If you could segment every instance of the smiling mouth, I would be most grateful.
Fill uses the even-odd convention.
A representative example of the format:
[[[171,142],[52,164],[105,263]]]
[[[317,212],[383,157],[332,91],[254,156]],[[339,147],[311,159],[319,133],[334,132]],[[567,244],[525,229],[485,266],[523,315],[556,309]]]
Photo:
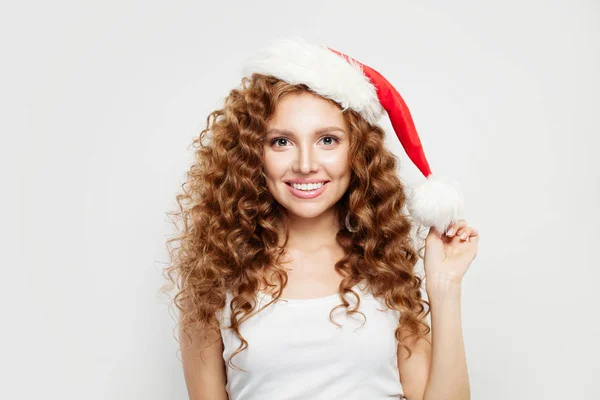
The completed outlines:
[[[330,182],[331,181],[321,181],[323,182],[318,182],[321,183],[326,184]],[[291,186],[293,185],[289,182],[284,182],[286,185]]]
[[[295,188],[292,183],[284,182],[288,185],[290,193],[297,198],[309,200],[307,199],[313,199],[319,197],[327,188],[330,181],[325,181],[318,187],[309,189],[305,189]]]
[[[323,181],[318,183],[322,183],[322,184],[319,188],[315,189],[312,190],[316,190],[326,185],[330,182],[332,181]],[[288,186],[293,188],[292,184],[289,182],[283,182]],[[298,190],[300,190],[299,188]]]

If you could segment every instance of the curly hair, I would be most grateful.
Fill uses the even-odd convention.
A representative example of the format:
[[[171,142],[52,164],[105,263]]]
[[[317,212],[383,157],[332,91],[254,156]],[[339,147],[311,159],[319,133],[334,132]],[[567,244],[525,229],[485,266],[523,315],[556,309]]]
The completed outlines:
[[[273,115],[279,100],[286,94],[311,90],[306,85],[290,84],[271,76],[254,74],[242,79],[240,87],[233,89],[225,99],[223,108],[209,114],[205,128],[191,144],[197,149],[181,193],[177,194],[178,211],[166,213],[175,217],[175,223],[181,223],[178,234],[166,242],[171,261],[164,272],[171,284],[166,286],[171,291],[176,284],[178,291],[172,300],[180,312],[180,323],[189,340],[191,328],[199,328],[206,339],[209,332],[219,333],[220,325],[217,315],[226,305],[226,293],[231,292],[231,328],[241,341],[240,347],[228,358],[229,365],[234,356],[249,346],[239,331],[240,324],[251,317],[256,307],[256,294],[261,284],[281,288],[267,306],[278,299],[289,278],[279,262],[290,232],[285,210],[273,197],[267,188],[263,171],[263,147],[267,123]],[[407,198],[404,187],[397,174],[397,157],[384,147],[384,129],[370,124],[355,111],[347,109],[342,112],[349,128],[351,177],[348,189],[336,205],[340,226],[344,227],[347,213],[351,215],[352,232],[342,227],[336,234],[336,241],[344,250],[344,256],[334,266],[343,277],[339,290],[341,303],[331,311],[344,306],[348,314],[359,312],[360,298],[352,289],[359,281],[366,281],[374,296],[384,300],[388,308],[401,311],[395,335],[400,345],[406,348],[410,357],[412,353],[406,344],[425,337],[431,331],[424,318],[429,314],[429,302],[422,298],[421,289],[422,280],[415,272],[415,266],[421,256],[415,248],[411,235],[412,221],[402,210]],[[351,292],[357,297],[358,303],[351,310],[344,294]],[[285,232],[284,245],[280,241],[279,227]],[[329,99],[325,99],[340,108],[339,104]]]

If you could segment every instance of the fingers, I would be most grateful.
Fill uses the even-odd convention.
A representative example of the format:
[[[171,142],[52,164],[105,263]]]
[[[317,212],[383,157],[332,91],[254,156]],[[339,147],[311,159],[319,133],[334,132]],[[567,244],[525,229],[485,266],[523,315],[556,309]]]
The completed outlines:
[[[473,227],[467,226],[466,220],[462,219],[451,224],[446,233],[446,236],[451,237],[459,237],[461,241],[471,241],[471,239],[478,239],[479,232]]]
[[[470,227],[466,227],[458,230],[456,234],[461,240],[462,241],[470,241],[471,237],[476,237],[478,234],[476,230],[474,228]]]
[[[446,236],[451,237],[452,237],[456,234],[458,230],[467,226],[466,221],[467,220],[462,219],[461,220],[455,221],[450,224],[446,232]]]

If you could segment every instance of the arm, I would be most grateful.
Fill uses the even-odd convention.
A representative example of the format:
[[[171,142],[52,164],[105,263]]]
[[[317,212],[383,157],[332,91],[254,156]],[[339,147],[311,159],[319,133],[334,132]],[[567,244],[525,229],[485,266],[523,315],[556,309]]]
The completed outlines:
[[[427,290],[431,307],[431,324],[433,339],[433,347],[431,369],[424,396],[425,400],[431,399],[470,400],[470,387],[461,324],[461,292],[462,288],[460,283],[449,282],[442,279],[432,279],[432,284]]]
[[[433,347],[423,338],[410,347],[413,353],[410,359],[404,360],[409,353],[404,349],[398,346],[398,365],[405,396],[408,400],[436,400],[440,399],[457,400],[470,400],[470,390],[464,345],[462,337],[461,320],[461,284],[450,283],[437,279],[432,278],[427,290],[431,308],[431,331],[428,337],[432,343]]]
[[[225,364],[222,356],[223,348],[223,343],[220,335],[212,332],[207,337],[201,332],[190,333],[194,341],[190,342],[186,334],[183,333],[182,324],[180,324],[180,343],[183,365],[184,376],[189,397],[189,400],[228,400],[228,396],[225,389],[226,381],[226,375]],[[202,358],[200,358],[200,351],[202,348]]]
[[[408,352],[405,348],[398,345],[397,357],[401,383],[406,400],[423,400],[425,388],[429,377],[432,354],[432,349],[430,344],[431,340],[431,332],[426,335],[427,339],[421,338],[414,344],[405,343],[410,347],[412,354],[410,358],[406,359],[408,356]]]

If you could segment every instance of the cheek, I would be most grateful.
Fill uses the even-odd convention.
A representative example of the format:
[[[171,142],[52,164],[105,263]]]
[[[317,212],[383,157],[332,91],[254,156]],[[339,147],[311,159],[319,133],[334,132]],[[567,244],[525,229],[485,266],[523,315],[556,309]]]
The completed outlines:
[[[271,179],[275,179],[285,171],[285,157],[279,157],[275,154],[271,152],[266,152],[264,156],[263,163],[263,171],[267,178]]]
[[[322,159],[322,164],[332,176],[341,177],[350,174],[350,167],[347,153],[337,153],[335,154],[328,155]]]

